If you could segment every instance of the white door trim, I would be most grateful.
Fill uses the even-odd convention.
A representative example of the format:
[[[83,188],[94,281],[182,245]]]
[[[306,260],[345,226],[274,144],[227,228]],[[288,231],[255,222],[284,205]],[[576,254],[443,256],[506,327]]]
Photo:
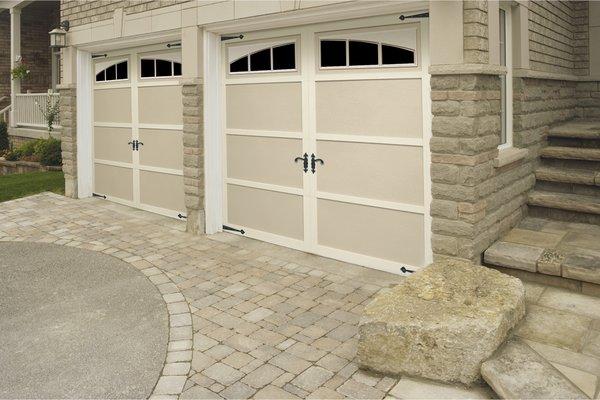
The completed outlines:
[[[77,77],[76,94],[76,128],[77,168],[77,194],[78,198],[84,198],[92,196],[93,186],[93,129],[92,125],[93,121],[93,87],[92,82],[93,72],[93,66],[91,53],[77,49],[76,58]]]
[[[220,33],[241,31],[246,26],[233,24],[209,26],[217,32],[205,31],[204,54],[205,69],[204,85],[205,161],[205,205],[206,233],[210,234],[222,231],[222,225],[226,218],[224,191],[225,161],[222,141],[223,137],[224,116],[222,111],[224,106],[223,86],[225,78],[222,69]],[[380,207],[409,210],[424,215],[424,232],[425,264],[432,262],[430,205],[431,201],[430,158],[429,142],[431,137],[431,119],[430,79],[426,69],[429,64],[429,24],[427,20],[421,20],[421,71],[409,74],[422,78],[423,137],[415,140],[400,139],[397,144],[419,146],[423,147],[424,195],[424,207],[380,203]],[[340,259],[344,261],[357,263],[390,272],[398,273],[398,263],[393,262],[385,263],[380,259],[316,245],[315,232],[305,232],[304,242],[267,233],[251,230],[244,227],[255,238],[301,250],[309,248],[313,251],[317,249],[319,254]],[[226,84],[247,83],[256,81],[255,77],[241,78],[228,79]],[[305,207],[304,221],[315,219],[316,207]],[[303,121],[313,138],[325,136],[314,132],[314,121]],[[309,198],[317,198],[316,188],[304,184]],[[381,71],[382,78],[396,78],[394,73]],[[374,139],[358,135],[354,140],[367,142]],[[303,98],[303,109],[309,109],[310,94],[307,99]],[[420,8],[402,10],[403,12],[420,11],[428,7],[421,6]],[[281,81],[298,81],[297,77],[282,77]],[[241,134],[251,135],[255,132],[233,132],[227,131],[226,134]],[[339,74],[331,79],[349,79],[345,74]],[[264,136],[284,136],[277,132],[273,132]],[[300,58],[302,65],[307,58],[303,54]],[[273,28],[281,26],[276,21],[271,24]],[[321,22],[319,17],[315,17],[313,22]],[[265,24],[261,25],[261,29],[269,29]],[[327,139],[344,139],[332,136]],[[343,26],[345,21],[335,21]],[[296,28],[299,32],[305,28]],[[376,80],[377,72],[372,76]],[[306,47],[301,45],[301,52]],[[316,141],[309,139],[309,144]],[[310,93],[303,89],[303,93]]]

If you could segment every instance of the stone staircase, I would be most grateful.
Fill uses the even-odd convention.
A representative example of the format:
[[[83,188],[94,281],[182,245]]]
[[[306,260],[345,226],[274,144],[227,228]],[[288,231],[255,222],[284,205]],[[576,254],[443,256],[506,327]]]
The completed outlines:
[[[574,121],[555,127],[549,131],[548,140],[548,146],[541,151],[541,163],[535,172],[536,178],[535,190],[529,195],[529,216],[544,217],[574,222],[600,224],[600,122]]]
[[[600,122],[576,120],[552,128],[548,135],[548,146],[541,151],[539,164],[535,171],[536,184],[528,199],[528,217],[514,229],[485,251],[484,260],[486,265],[511,269],[506,271],[515,274],[519,271],[520,277],[540,278],[523,272],[550,275],[567,279],[560,280],[545,278],[544,282],[568,287],[583,291],[585,284],[589,293],[600,294]]]

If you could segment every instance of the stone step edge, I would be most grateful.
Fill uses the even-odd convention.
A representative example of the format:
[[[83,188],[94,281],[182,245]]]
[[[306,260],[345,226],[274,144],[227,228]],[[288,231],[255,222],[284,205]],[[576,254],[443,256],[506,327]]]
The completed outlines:
[[[600,285],[600,257],[583,252],[576,253],[568,253],[558,250],[532,246],[499,240],[487,249],[484,253],[484,262],[489,265],[522,270],[530,272],[556,276]]]
[[[564,159],[575,160],[594,161],[592,162],[600,161],[600,149],[594,148],[568,147],[562,146],[549,146],[541,149],[540,156],[543,158]]]
[[[506,342],[487,360],[482,363],[481,374],[483,378],[501,399],[589,399],[587,395],[555,367],[527,344],[518,338],[512,338]]]
[[[600,186],[600,172],[596,172],[587,170],[572,168],[561,168],[546,166],[543,165],[536,168],[535,173],[536,179],[543,181],[566,183],[593,186]]]
[[[548,135],[550,137],[566,138],[585,139],[600,139],[600,123],[593,121],[586,123],[583,120],[578,122],[573,122],[560,125],[554,127],[549,130]]]
[[[600,199],[595,197],[576,194],[555,192],[537,191],[537,190],[530,193],[528,199],[528,204],[542,207],[559,209],[583,213],[600,215]]]

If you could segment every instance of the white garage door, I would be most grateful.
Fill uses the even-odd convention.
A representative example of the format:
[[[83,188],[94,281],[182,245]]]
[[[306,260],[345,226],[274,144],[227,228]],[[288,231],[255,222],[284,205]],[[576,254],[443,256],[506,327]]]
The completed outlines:
[[[170,50],[166,44],[126,52],[103,55],[94,59],[95,77],[93,102],[94,194],[113,201],[174,217],[184,214],[182,119],[182,102],[179,78],[181,74],[181,56],[179,50]]]
[[[248,236],[375,268],[397,272],[403,267],[411,269],[422,267],[430,259],[426,167],[429,118],[425,110],[429,110],[426,42],[427,22],[401,22],[396,16],[247,34],[243,38],[224,42],[223,48],[225,95],[224,143],[225,151],[225,226],[242,230]]]

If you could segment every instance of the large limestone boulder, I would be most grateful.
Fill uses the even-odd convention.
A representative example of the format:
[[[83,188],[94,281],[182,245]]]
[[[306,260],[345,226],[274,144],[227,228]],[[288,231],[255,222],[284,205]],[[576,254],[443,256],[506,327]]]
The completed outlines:
[[[525,294],[523,285],[518,279],[488,268],[461,261],[449,260],[433,264],[409,277],[403,282],[390,290],[379,295],[367,306],[359,325],[358,362],[361,367],[392,375],[407,374],[447,382],[457,382],[469,385],[481,379],[480,370],[481,364],[504,342],[509,332],[525,314]]]

